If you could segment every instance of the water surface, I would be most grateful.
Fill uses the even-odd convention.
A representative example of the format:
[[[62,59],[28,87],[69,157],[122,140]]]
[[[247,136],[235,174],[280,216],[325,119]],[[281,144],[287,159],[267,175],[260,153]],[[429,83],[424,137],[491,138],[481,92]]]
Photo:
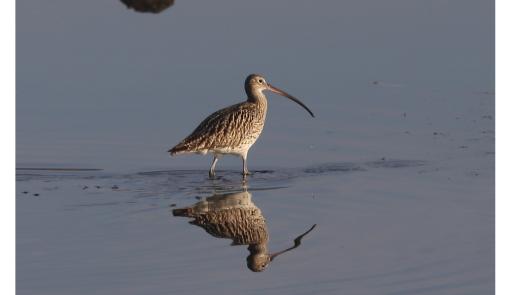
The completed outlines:
[[[435,1],[374,0],[348,1],[160,1],[164,6],[144,6],[141,1],[19,1],[17,7],[17,290],[19,294],[286,294],[494,294],[494,159],[495,155],[494,70],[494,2],[477,0]],[[165,152],[196,127],[211,112],[244,99],[243,80],[251,72],[263,73],[269,82],[300,98],[317,115],[314,119],[284,98],[270,95],[266,129],[249,154],[249,169],[255,173],[242,183],[239,158],[225,157],[218,163],[217,179],[207,179],[210,157],[188,156],[172,158]],[[272,259],[272,255],[295,245],[294,240],[316,224],[315,228],[303,237],[299,246]],[[174,216],[174,210],[197,207],[194,217]],[[223,224],[233,228],[230,232],[220,230]]]

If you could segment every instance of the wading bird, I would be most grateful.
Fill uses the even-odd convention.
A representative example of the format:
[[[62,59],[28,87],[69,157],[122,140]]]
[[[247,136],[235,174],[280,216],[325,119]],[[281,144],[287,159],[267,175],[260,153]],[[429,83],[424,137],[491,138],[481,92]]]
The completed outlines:
[[[214,177],[216,164],[221,155],[228,154],[235,155],[241,157],[243,162],[243,169],[242,173],[244,177],[249,174],[246,161],[248,151],[255,142],[261,133],[264,126],[267,109],[267,99],[262,91],[268,90],[288,98],[302,106],[314,118],[312,111],[299,100],[284,91],[269,84],[262,75],[252,74],[245,79],[245,91],[247,95],[247,101],[233,105],[220,110],[210,115],[187,137],[168,151],[172,156],[177,154],[190,153],[205,154],[209,152],[214,154],[213,161],[209,171],[209,176]]]

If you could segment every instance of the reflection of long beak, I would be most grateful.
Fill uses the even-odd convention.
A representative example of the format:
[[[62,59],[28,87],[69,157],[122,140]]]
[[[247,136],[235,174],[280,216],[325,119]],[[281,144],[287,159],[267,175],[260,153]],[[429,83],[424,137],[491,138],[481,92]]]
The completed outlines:
[[[301,106],[307,111],[309,112],[312,117],[315,117],[312,111],[305,105],[299,100],[291,95],[280,89],[275,87],[270,84],[268,84],[268,89],[273,92],[288,98],[295,102]]]
[[[294,239],[294,246],[289,248],[282,251],[271,254],[270,255],[270,261],[271,261],[276,257],[284,253],[294,249],[300,246],[301,242],[301,239],[310,232],[316,227],[316,224],[314,224],[310,229],[301,235]]]

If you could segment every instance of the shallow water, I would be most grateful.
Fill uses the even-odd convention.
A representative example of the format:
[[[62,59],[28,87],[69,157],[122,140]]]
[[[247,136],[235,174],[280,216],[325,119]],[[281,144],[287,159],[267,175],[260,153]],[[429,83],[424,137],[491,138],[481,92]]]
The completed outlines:
[[[281,169],[257,172],[244,182],[237,171],[219,171],[217,179],[208,180],[206,171],[159,171],[124,174],[112,174],[101,172],[25,171],[18,173],[17,214],[17,270],[18,290],[20,294],[124,294],[201,293],[287,294],[341,293],[368,294],[483,294],[492,292],[494,284],[494,259],[493,169],[486,168],[478,175],[455,172],[445,165],[420,161],[381,160],[369,162],[321,165],[304,169]],[[187,223],[193,219],[172,216],[172,212],[218,196],[237,195],[244,191],[253,208],[257,208],[265,221],[269,239],[265,243],[269,254],[292,246],[295,238],[317,223],[316,228],[303,238],[301,245],[271,261],[261,273],[250,272],[246,260],[249,253],[246,245],[231,246],[231,238],[212,235],[197,226]]]
[[[493,1],[323,1],[262,1],[258,2],[166,1],[174,4],[158,13],[140,13],[118,1],[17,1],[17,290],[19,294],[374,294],[494,294],[494,193],[495,125]],[[314,119],[286,100],[270,94],[267,126],[249,154],[249,169],[255,173],[242,182],[239,159],[222,157],[216,179],[206,177],[211,158],[198,156],[169,157],[166,151],[191,131],[209,113],[243,99],[243,79],[251,72],[262,72],[270,82],[300,98],[317,115]],[[315,228],[303,237],[299,246],[266,262],[270,255],[293,246],[294,240],[316,224]],[[247,256],[257,257],[264,270],[257,273],[248,268]],[[194,206],[196,216],[174,216],[172,211]],[[214,219],[202,226],[189,223],[209,215]],[[230,233],[219,230],[223,225],[234,226]]]

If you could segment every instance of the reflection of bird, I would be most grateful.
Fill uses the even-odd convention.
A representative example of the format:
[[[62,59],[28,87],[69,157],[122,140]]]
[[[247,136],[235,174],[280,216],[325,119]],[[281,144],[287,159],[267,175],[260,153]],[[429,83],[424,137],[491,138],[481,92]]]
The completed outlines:
[[[247,265],[250,270],[255,271],[263,271],[275,257],[299,246],[303,236],[310,232],[315,226],[302,235],[295,239],[295,246],[273,254],[268,253],[268,245],[269,237],[266,222],[259,208],[252,202],[250,193],[244,192],[215,195],[186,208],[175,209],[172,211],[174,216],[179,216],[195,218],[189,223],[202,227],[211,235],[218,238],[227,238],[233,241],[231,245],[249,245],[248,249],[250,253],[247,259]]]
[[[119,0],[122,2],[129,8],[131,8],[139,12],[144,12],[159,13],[166,9],[174,4],[174,0]]]
[[[247,101],[233,105],[215,112],[209,116],[187,137],[169,151],[172,156],[177,154],[186,153],[194,153],[205,154],[209,152],[214,153],[214,158],[209,173],[212,178],[214,175],[214,169],[219,157],[224,154],[231,154],[241,157],[243,161],[243,175],[249,174],[246,162],[248,151],[258,138],[264,126],[267,109],[267,100],[262,91],[268,90],[286,97],[292,100],[300,105],[304,108],[314,117],[313,113],[299,100],[285,92],[267,83],[264,77],[256,74],[252,74],[247,77],[245,81],[245,91],[247,95]]]

